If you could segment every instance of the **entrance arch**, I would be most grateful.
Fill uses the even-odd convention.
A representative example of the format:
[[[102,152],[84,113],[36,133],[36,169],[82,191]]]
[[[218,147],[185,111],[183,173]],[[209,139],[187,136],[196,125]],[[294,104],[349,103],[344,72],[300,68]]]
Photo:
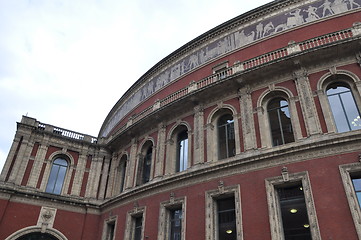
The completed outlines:
[[[7,237],[5,240],[68,240],[62,233],[57,230],[52,228],[48,228],[42,231],[41,227],[35,226],[25,228],[21,229]]]
[[[51,235],[47,233],[35,232],[34,232],[22,236],[16,239],[19,240],[58,240],[58,239]]]

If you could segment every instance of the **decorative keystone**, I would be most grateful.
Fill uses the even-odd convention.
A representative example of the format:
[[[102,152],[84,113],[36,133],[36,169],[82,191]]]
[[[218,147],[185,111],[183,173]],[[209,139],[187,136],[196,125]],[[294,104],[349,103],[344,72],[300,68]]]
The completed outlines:
[[[283,167],[281,172],[282,176],[284,182],[288,182],[289,180],[289,173],[287,167]]]

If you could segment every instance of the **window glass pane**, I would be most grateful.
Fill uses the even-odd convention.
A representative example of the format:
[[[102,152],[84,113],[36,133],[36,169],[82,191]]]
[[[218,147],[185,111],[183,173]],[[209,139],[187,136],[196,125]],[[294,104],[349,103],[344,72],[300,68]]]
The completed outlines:
[[[342,106],[341,101],[338,95],[333,95],[328,97],[331,108],[336,126],[338,132],[344,132],[349,131],[349,126],[345,115],[344,110]]]
[[[66,160],[59,158],[55,160],[54,163],[54,164],[67,167],[68,164]]]
[[[58,157],[53,163],[49,177],[46,189],[45,191],[50,193],[59,194],[61,193],[62,188],[66,173],[68,164],[66,160],[59,158]]]
[[[62,166],[60,166],[59,169],[58,174],[55,185],[53,193],[58,194],[60,194],[62,189],[63,183],[65,178],[66,170],[67,170],[66,167]]]
[[[126,173],[126,157],[122,157],[122,158],[121,162],[122,160],[120,167],[121,167],[120,171],[121,173],[121,177],[120,182],[121,180],[120,187],[120,192],[122,192],[124,188]]]
[[[218,145],[219,151],[219,159],[222,159],[227,158],[227,143],[226,145],[227,139],[227,135],[226,126],[224,125],[220,125],[218,129],[218,137],[219,147]]]
[[[356,193],[359,205],[361,208],[361,192],[358,192]]]
[[[331,109],[338,132],[345,132],[353,130],[361,129],[360,119],[360,115],[354,99],[351,91],[349,87],[344,83],[340,82],[329,85],[327,91],[326,91]]]
[[[107,226],[107,235],[106,240],[113,240],[114,236],[115,226],[115,222],[111,222],[113,223],[108,223]]]
[[[218,132],[218,143],[219,155],[219,159],[222,159],[234,156],[235,154],[235,143],[234,122],[233,117],[231,114],[227,114],[220,117],[217,124]]]
[[[218,220],[218,235],[220,240],[229,240],[236,239],[237,237],[236,227],[235,208],[235,204],[234,197],[230,197],[232,198],[221,199],[217,200]]]
[[[356,178],[352,179],[352,180],[354,188],[354,190],[355,190],[359,205],[361,208],[361,178]]]
[[[179,133],[177,141],[178,142],[177,147],[177,156],[176,171],[178,172],[183,171],[187,169],[188,157],[188,136],[187,131],[182,131],[184,132]]]
[[[143,167],[143,183],[149,182],[150,176],[151,167],[152,155],[152,146],[148,148],[146,155],[144,158]]]
[[[53,165],[51,170],[47,185],[46,190],[46,192],[53,193],[54,188],[56,181],[57,175],[59,168],[59,166],[55,165]]]
[[[285,106],[279,109],[279,113],[282,129],[283,136],[284,140],[284,143],[289,143],[294,141],[294,137],[293,132],[291,120],[288,106]],[[283,102],[285,102],[284,100]]]
[[[355,189],[355,191],[361,191],[361,178],[356,178],[358,179],[352,179],[353,184]]]
[[[310,228],[305,200],[302,185],[295,186],[277,189],[279,197],[284,232],[285,240],[311,240]]]
[[[340,96],[344,106],[346,106],[345,109],[346,114],[348,121],[349,121],[351,130],[356,130],[361,128],[361,123],[359,113],[357,108],[353,97],[350,91],[349,92],[341,94]]]
[[[287,143],[294,142],[294,137],[291,120],[290,113],[287,101],[281,98],[276,98],[269,102],[267,110],[268,110],[269,121],[270,125],[273,146],[281,145]]]
[[[135,225],[134,226],[134,236],[133,240],[141,240],[142,228],[142,219],[143,221],[142,217],[136,217],[134,220]]]
[[[181,226],[182,220],[182,210],[180,209],[176,209],[178,210],[172,210],[170,213],[170,222],[171,220],[170,227],[170,240],[181,240],[181,232],[182,224]]]

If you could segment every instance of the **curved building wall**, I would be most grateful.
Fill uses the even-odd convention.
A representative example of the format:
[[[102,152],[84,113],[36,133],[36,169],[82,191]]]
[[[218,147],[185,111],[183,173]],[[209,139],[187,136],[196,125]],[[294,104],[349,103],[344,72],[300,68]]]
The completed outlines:
[[[359,44],[361,36],[360,14],[361,1],[323,1],[276,1],[233,19],[200,36],[169,55],[144,74],[115,105],[104,122],[98,138],[60,128],[26,117],[19,123],[12,147],[0,177],[0,238],[10,240],[21,239],[32,234],[46,234],[58,239],[208,239],[314,239],[361,239],[360,215],[361,167],[360,161],[361,59]]]

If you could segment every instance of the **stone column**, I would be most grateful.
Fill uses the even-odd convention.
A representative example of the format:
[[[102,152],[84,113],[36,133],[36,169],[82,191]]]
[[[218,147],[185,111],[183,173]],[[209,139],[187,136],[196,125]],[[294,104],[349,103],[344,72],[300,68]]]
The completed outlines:
[[[163,175],[164,167],[165,148],[166,136],[166,127],[163,122],[158,125],[158,136],[157,143],[158,141],[157,148],[157,154],[155,166],[155,172],[154,179]]]
[[[82,151],[79,156],[78,161],[78,163],[75,169],[76,172],[75,173],[74,179],[71,192],[71,195],[79,196],[81,191],[82,183],[85,171],[87,159],[86,151]]]
[[[201,164],[199,163],[204,163],[205,159],[204,154],[204,111],[203,106],[196,106],[194,109],[194,142],[193,146],[194,152],[194,157],[193,161],[194,165]]]
[[[217,146],[216,131],[215,127],[212,123],[208,123],[205,127],[206,128],[207,140],[207,162],[211,162],[219,160],[218,159],[217,152],[216,150]]]
[[[115,182],[116,179],[118,179],[117,176],[118,173],[117,168],[119,166],[119,162],[118,155],[119,154],[113,153],[110,167],[109,168],[108,186],[107,187],[106,198],[110,198],[112,195],[117,194],[112,190],[114,190]]]
[[[256,149],[256,137],[254,121],[253,112],[251,93],[249,86],[245,86],[239,90],[239,97],[241,125],[242,129],[243,137],[244,150],[247,151],[247,150]]]
[[[105,156],[103,161],[102,172],[100,181],[99,190],[98,199],[103,199],[106,197],[105,194],[108,176],[110,168],[111,160],[112,159],[108,156]]]
[[[22,144],[21,136],[17,134],[16,135],[14,139],[8,155],[4,166],[1,173],[0,177],[0,181],[5,181],[6,177],[7,176],[9,171],[10,171],[10,167],[13,160],[15,161],[17,159],[14,159],[18,147],[20,148],[19,144]]]
[[[263,107],[264,106],[259,106],[256,108],[256,112],[258,117],[259,129],[261,144],[261,148],[265,148],[273,146],[272,145],[270,133],[270,128],[268,119],[266,115],[267,113]]]
[[[27,185],[29,187],[37,188],[36,187],[37,183],[39,179],[40,174],[48,149],[48,145],[43,144],[49,142],[46,140],[47,141],[43,141],[39,147],[36,155],[35,158],[33,167],[31,171]]]
[[[97,153],[97,154],[93,156],[90,169],[89,174],[88,180],[86,188],[85,197],[92,198],[96,199],[99,185],[99,181],[101,173],[102,166],[104,155],[100,153]]]
[[[33,144],[30,141],[30,135],[24,133],[22,142],[18,152],[13,166],[12,171],[8,180],[8,182],[14,183],[15,184],[20,185],[23,177],[23,171],[24,172],[30,156]],[[22,174],[21,176],[18,175]]]
[[[133,187],[135,183],[134,179],[135,179],[134,173],[135,175],[135,169],[137,165],[138,158],[137,157],[137,143],[136,139],[132,139],[132,143],[130,152],[129,163],[127,166],[126,180],[126,184],[125,188],[128,189]]]
[[[169,139],[167,139],[166,142],[167,149],[166,150],[166,159],[165,173],[166,175],[170,174],[175,173],[175,161],[173,156],[177,155],[176,154],[176,147],[173,145],[175,144],[173,139],[171,138]]]
[[[314,100],[309,81],[308,76],[306,71],[304,69],[294,72],[293,76],[295,81],[298,94],[300,101],[303,114],[308,135],[312,135],[319,134],[322,132]]]

